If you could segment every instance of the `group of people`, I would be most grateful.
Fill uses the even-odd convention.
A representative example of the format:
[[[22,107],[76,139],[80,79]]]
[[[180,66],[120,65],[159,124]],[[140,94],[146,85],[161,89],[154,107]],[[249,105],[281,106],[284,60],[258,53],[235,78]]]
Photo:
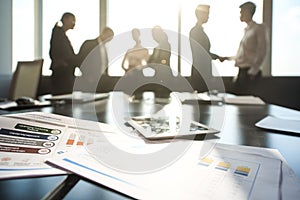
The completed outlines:
[[[265,25],[256,23],[253,18],[256,8],[255,4],[251,2],[247,2],[240,5],[240,18],[241,22],[245,22],[247,26],[239,47],[235,56],[220,56],[210,51],[211,44],[209,38],[203,28],[203,24],[208,23],[210,9],[210,5],[198,5],[195,11],[197,22],[190,32],[190,43],[193,59],[192,76],[197,74],[196,81],[203,80],[203,76],[212,76],[211,66],[205,66],[205,69],[198,69],[204,67],[199,64],[201,57],[199,49],[204,49],[211,59],[218,59],[222,62],[225,60],[235,60],[235,66],[239,68],[239,72],[236,81],[236,86],[246,89],[249,84],[253,83],[262,76],[261,68],[267,52],[267,37]],[[114,34],[113,30],[109,27],[105,27],[98,38],[91,40],[86,40],[82,45],[78,54],[75,54],[72,46],[66,34],[66,31],[75,27],[75,16],[71,13],[65,13],[62,17],[62,26],[55,25],[52,32],[50,54],[52,61],[50,69],[52,70],[52,84],[53,94],[72,93],[75,78],[74,73],[75,68],[80,66],[89,53],[98,46],[100,55],[99,65],[102,67],[97,70],[101,73],[107,73],[108,63],[108,59],[105,44],[113,38]],[[122,67],[126,73],[136,67],[145,65],[151,63],[155,63],[170,66],[171,47],[167,35],[160,26],[155,26],[152,30],[153,39],[159,44],[154,49],[152,54],[150,55],[147,48],[142,47],[140,39],[140,32],[137,28],[132,30],[132,37],[136,44],[126,52],[122,63]],[[97,73],[93,71],[89,73]]]
[[[50,67],[52,71],[51,81],[52,87],[52,94],[63,94],[72,92],[75,80],[75,68],[80,66],[89,53],[97,46],[101,47],[99,52],[101,56],[101,66],[107,69],[108,63],[108,59],[105,44],[113,38],[114,34],[113,30],[111,28],[107,27],[104,28],[99,36],[95,39],[90,40],[86,40],[82,45],[77,55],[75,53],[71,43],[66,34],[67,31],[74,28],[76,20],[75,15],[68,12],[63,14],[61,19],[62,25],[61,27],[57,22],[52,30],[52,34],[50,42],[50,50],[49,54],[52,61]]]
[[[171,46],[168,40],[168,36],[167,35],[160,26],[155,26],[152,30],[152,35],[153,39],[157,42],[157,45],[153,50],[152,54],[150,56],[148,49],[144,47],[141,45],[140,34],[140,30],[135,28],[132,31],[132,37],[133,39],[136,43],[133,48],[129,49],[126,53],[123,60],[122,65],[123,71],[127,72],[137,67],[144,66],[147,64],[154,63],[162,65],[170,66],[171,48]]]
[[[57,22],[52,30],[52,34],[50,42],[50,57],[52,61],[50,68],[52,71],[51,82],[53,95],[70,93],[74,90],[75,78],[74,72],[76,67],[80,67],[83,77],[80,82],[84,88],[97,84],[102,74],[108,74],[108,57],[105,45],[107,42],[111,41],[114,36],[113,30],[109,27],[105,27],[97,38],[84,41],[77,55],[75,53],[71,43],[66,34],[67,31],[74,28],[76,19],[74,14],[68,12],[63,14],[61,19],[62,25],[61,27]],[[127,72],[136,67],[145,65],[149,63],[157,63],[169,66],[170,64],[170,44],[167,35],[160,26],[155,26],[152,30],[153,39],[159,44],[155,47],[152,54],[150,55],[147,48],[142,47],[140,39],[140,33],[139,29],[132,29],[132,35],[133,39],[136,43],[133,48],[129,49],[126,54],[122,63],[122,68]],[[91,61],[85,60],[89,54],[94,54],[94,56],[89,56]]]
[[[251,86],[253,86],[262,75],[262,65],[265,59],[267,52],[268,40],[266,27],[262,24],[258,24],[253,20],[253,16],[256,10],[256,5],[252,2],[247,2],[239,5],[240,11],[240,21],[246,23],[247,25],[244,31],[244,35],[240,43],[239,47],[235,56],[225,57],[220,56],[211,52],[210,50],[211,44],[209,38],[203,29],[203,25],[209,20],[210,5],[198,5],[195,12],[197,18],[197,22],[195,26],[191,29],[190,34],[190,40],[193,57],[193,69],[197,69],[197,57],[199,57],[199,49],[198,45],[201,45],[206,51],[210,55],[211,59],[218,59],[222,62],[225,60],[235,60],[235,66],[239,68],[238,76],[234,79],[236,88],[242,89],[244,93],[249,93]],[[212,74],[210,67],[208,74]]]

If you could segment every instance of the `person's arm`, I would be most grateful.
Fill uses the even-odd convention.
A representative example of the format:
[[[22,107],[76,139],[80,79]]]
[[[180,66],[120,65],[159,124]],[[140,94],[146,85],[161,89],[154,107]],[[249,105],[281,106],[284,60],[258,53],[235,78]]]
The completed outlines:
[[[216,54],[210,52],[210,55],[213,60],[220,59],[220,56]]]
[[[77,60],[77,56],[74,51],[73,47],[69,39],[66,35],[64,31],[61,29],[56,29],[57,33],[56,31],[55,51],[54,53],[59,57],[60,61],[66,63],[66,66],[75,68],[78,64]]]
[[[76,57],[77,57],[76,59],[79,67],[80,67],[82,63],[91,52],[94,49],[99,45],[97,40],[85,40],[82,44],[78,53]]]
[[[88,53],[87,44],[87,40],[83,42],[77,55],[77,61],[79,65],[79,67],[87,56],[89,52]]]
[[[77,55],[76,55],[72,46],[70,42],[68,45],[67,43],[66,54],[66,60],[69,65],[74,67],[75,69],[75,67],[80,65],[80,63],[78,61]]]
[[[220,56],[218,59],[222,62],[226,60],[232,61],[230,60],[235,60],[235,56]]]
[[[126,72],[129,68],[128,55],[128,51],[127,51],[123,59],[122,64],[121,66],[124,71]]]

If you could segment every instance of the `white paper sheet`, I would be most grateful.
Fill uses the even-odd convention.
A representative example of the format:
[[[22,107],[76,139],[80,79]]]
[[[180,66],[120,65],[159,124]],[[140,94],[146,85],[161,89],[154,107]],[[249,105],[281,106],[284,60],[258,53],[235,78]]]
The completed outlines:
[[[300,133],[300,120],[292,119],[283,119],[271,116],[267,116],[255,124],[258,127],[273,130],[289,132],[296,133]]]
[[[229,97],[225,96],[224,99],[225,103],[228,104],[238,104],[255,105],[265,105],[265,102],[261,99],[259,97],[251,96],[241,96]]]
[[[111,131],[111,127],[108,131],[107,125],[88,121],[76,119],[59,115],[43,113],[41,112],[29,112],[27,113],[23,113],[0,116],[0,179],[14,178],[19,177],[27,177],[62,174],[66,174],[67,172],[51,167],[44,163],[45,159],[57,154],[58,155],[79,147],[88,142],[85,138],[80,138],[77,133],[78,130],[84,131],[89,130],[93,130],[93,132],[101,131],[103,132]]]
[[[285,199],[289,200],[294,199],[298,199],[300,195],[300,179],[289,166],[287,162],[277,149],[254,147],[235,145],[229,145],[223,144],[218,148],[229,150],[236,151],[244,153],[248,153],[255,154],[266,157],[278,159],[281,159],[282,163],[282,167],[281,185],[280,190],[281,188],[281,199]]]
[[[199,158],[200,149],[203,142],[197,140],[191,147],[179,160],[172,164],[154,172],[137,174],[121,172],[108,167],[95,159],[83,149],[72,152],[56,157],[49,158],[48,162],[57,165],[89,179],[135,198],[150,199],[250,199],[280,199],[280,194],[281,160],[276,157],[270,158],[256,154],[243,153],[225,149],[218,148],[219,144],[205,159]]]

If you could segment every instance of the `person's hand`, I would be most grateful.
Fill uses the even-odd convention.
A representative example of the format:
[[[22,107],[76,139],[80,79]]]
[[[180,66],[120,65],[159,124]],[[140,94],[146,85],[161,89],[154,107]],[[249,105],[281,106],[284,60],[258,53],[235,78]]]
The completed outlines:
[[[224,62],[224,61],[229,59],[229,57],[221,57],[221,55],[218,59],[221,61],[219,62]]]

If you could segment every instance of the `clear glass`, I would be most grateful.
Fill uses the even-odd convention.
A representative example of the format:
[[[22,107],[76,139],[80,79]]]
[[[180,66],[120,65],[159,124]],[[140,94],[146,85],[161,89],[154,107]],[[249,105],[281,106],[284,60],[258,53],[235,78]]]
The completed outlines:
[[[291,0],[287,1],[277,0],[273,0],[273,20],[272,43],[272,68],[271,72],[272,76],[300,76],[300,69],[299,64],[298,55],[300,51],[300,44],[298,41],[300,37],[300,0]]]
[[[14,73],[18,61],[29,61],[34,60],[34,0],[14,0],[13,3],[13,53],[12,70]]]
[[[76,54],[78,52],[81,45],[85,40],[89,39],[93,39],[99,36],[99,12],[100,8],[99,4],[99,0],[43,0],[43,52],[44,64],[43,75],[50,75],[52,70],[49,70],[51,61],[49,56],[50,42],[52,30],[56,22],[60,21],[60,20],[64,12],[69,12],[73,13],[76,17],[76,24],[73,30],[69,30],[67,33]]]

